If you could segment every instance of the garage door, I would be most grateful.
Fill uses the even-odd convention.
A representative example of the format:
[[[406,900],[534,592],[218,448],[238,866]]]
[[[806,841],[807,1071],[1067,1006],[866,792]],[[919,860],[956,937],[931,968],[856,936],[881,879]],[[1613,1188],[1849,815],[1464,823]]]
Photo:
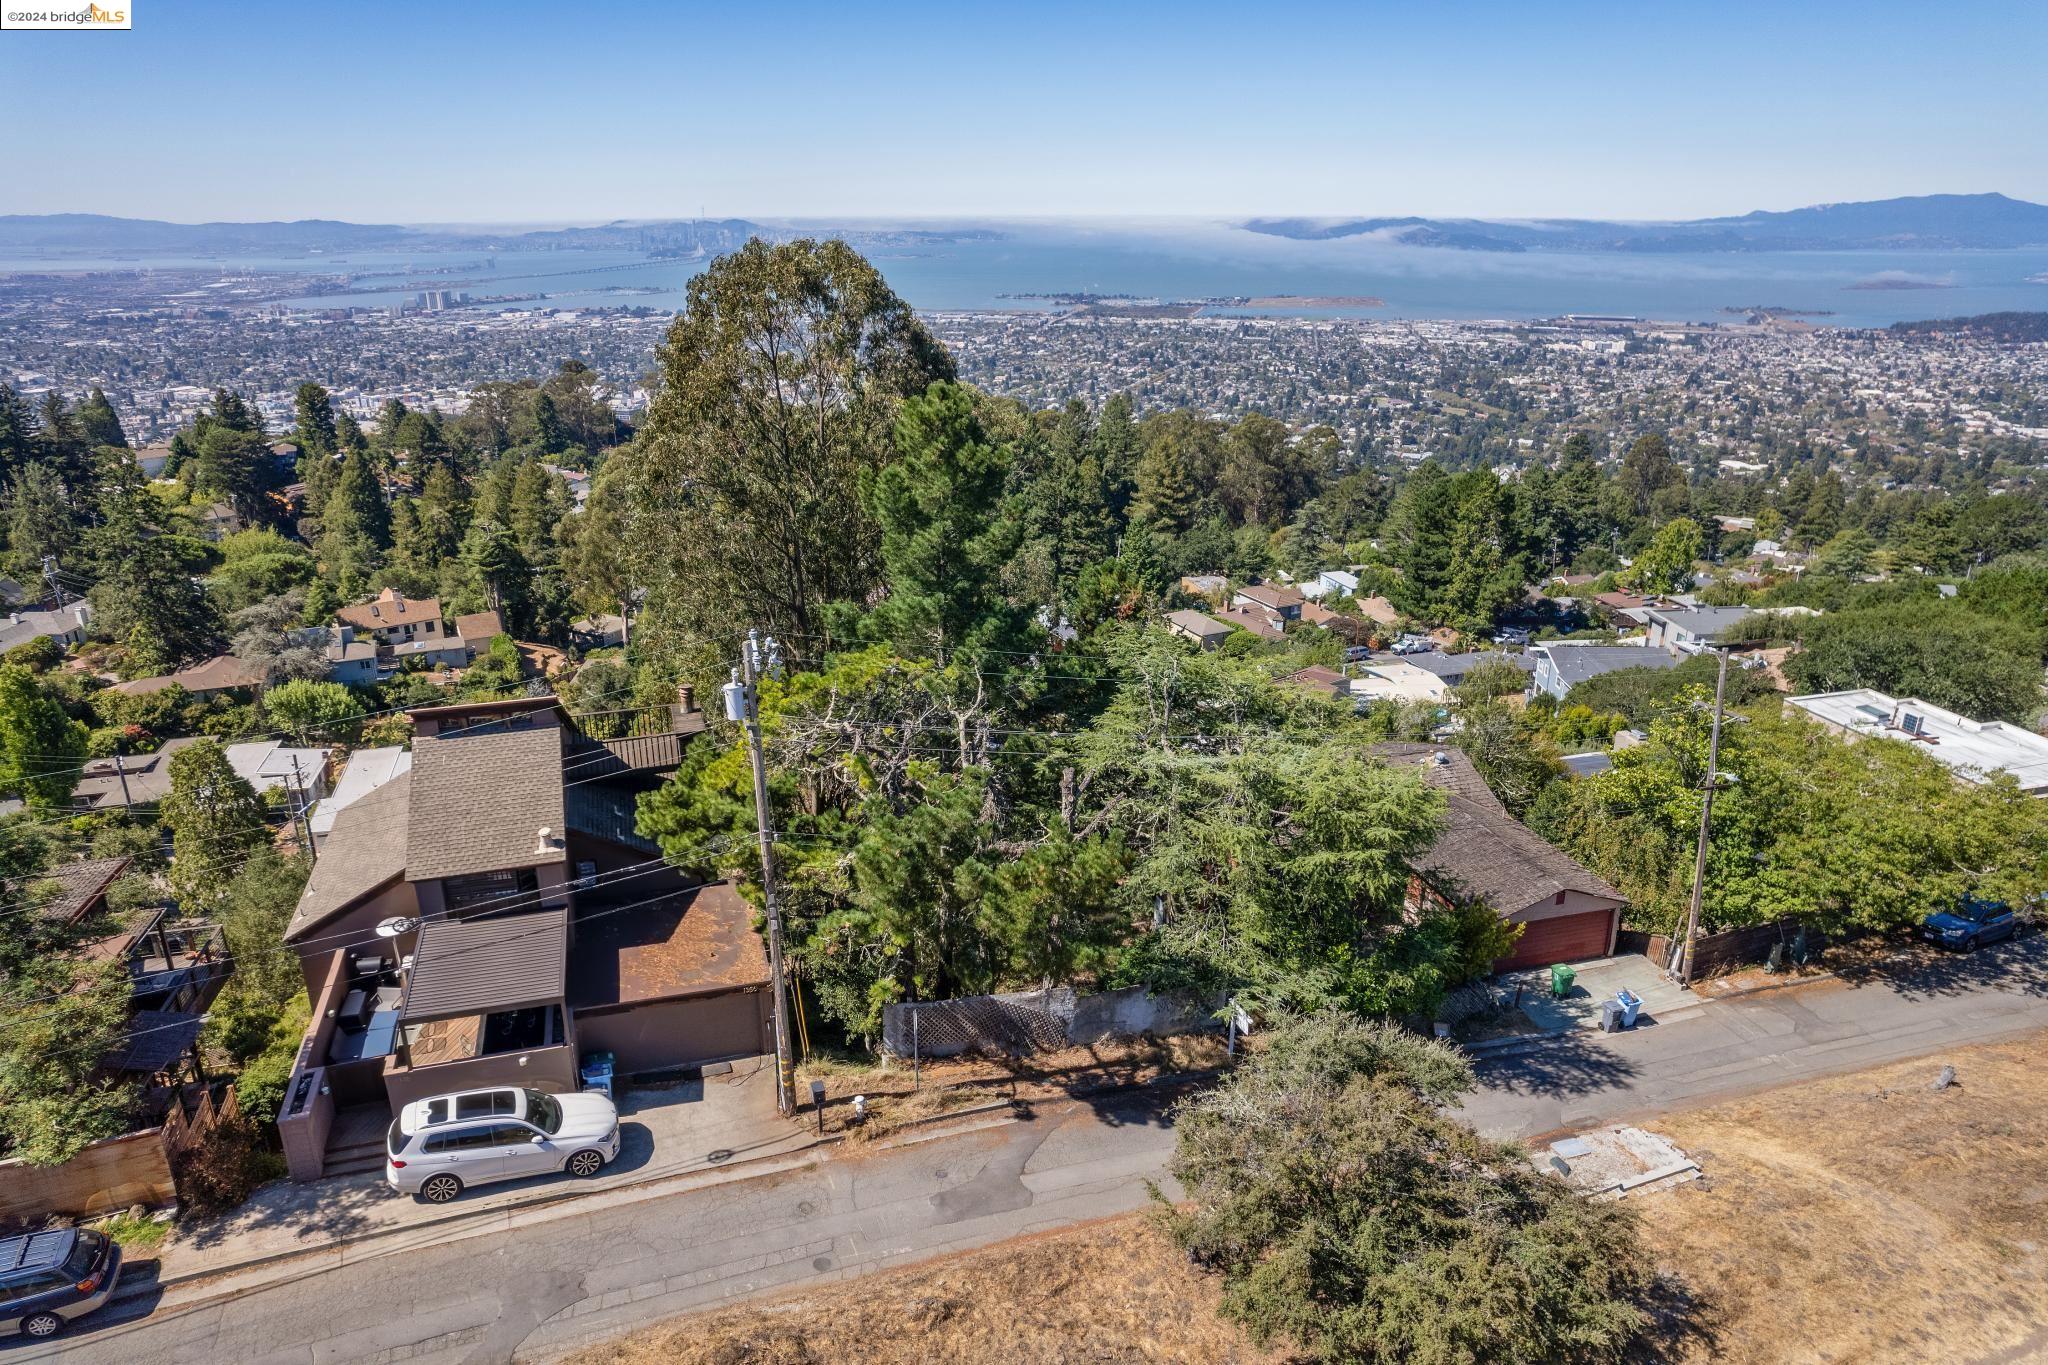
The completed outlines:
[[[1600,910],[1526,922],[1512,954],[1496,963],[1496,971],[1513,970],[1604,956],[1608,953],[1614,911]]]

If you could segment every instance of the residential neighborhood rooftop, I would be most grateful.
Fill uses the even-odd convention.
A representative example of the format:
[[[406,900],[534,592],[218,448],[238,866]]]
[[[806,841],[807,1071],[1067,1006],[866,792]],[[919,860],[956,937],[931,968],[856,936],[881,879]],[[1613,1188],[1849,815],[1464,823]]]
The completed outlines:
[[[2048,796],[2048,737],[2002,721],[1977,721],[1917,698],[1896,698],[1874,689],[1865,688],[1789,697],[1787,703],[1840,731],[1855,736],[1881,737],[1914,744],[1967,781],[1983,782],[1993,773],[2008,772],[2023,791]]]

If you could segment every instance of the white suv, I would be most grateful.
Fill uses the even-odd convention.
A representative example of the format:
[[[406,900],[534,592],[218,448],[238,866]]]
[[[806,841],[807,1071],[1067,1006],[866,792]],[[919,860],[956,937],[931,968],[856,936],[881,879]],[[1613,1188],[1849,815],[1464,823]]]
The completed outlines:
[[[620,1144],[616,1107],[608,1097],[593,1092],[548,1094],[525,1088],[499,1087],[425,1098],[405,1105],[387,1135],[386,1181],[396,1190],[431,1204],[447,1204],[469,1186],[566,1170],[579,1177],[592,1177],[617,1156]]]

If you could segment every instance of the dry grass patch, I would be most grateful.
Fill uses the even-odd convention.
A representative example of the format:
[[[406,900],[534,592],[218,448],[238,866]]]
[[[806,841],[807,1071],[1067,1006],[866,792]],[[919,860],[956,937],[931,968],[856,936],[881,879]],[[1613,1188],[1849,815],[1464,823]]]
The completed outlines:
[[[1189,1365],[1277,1365],[1287,1357],[1258,1351],[1216,1314],[1217,1284],[1193,1271],[1165,1235],[1143,1216],[1130,1216],[1029,1238],[859,1281],[686,1317],[574,1356],[567,1365],[921,1365],[934,1361],[1044,1365],[1185,1362]]]
[[[1981,1045],[1681,1114],[1654,1124],[1702,1164],[1705,1182],[1647,1196],[1640,1202],[1646,1241],[1701,1301],[1695,1337],[1672,1351],[1677,1358],[1805,1362],[2021,1361],[2048,1358],[2048,1072],[2038,1035],[2018,1042]],[[1957,1067],[1958,1084],[1940,1093],[1927,1089],[1944,1063]]]

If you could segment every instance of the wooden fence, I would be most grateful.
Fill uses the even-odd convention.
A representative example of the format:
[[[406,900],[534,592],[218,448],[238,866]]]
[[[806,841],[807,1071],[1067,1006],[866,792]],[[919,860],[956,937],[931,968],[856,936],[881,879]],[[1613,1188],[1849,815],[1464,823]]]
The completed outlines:
[[[54,1215],[95,1217],[137,1205],[165,1205],[178,1197],[171,1166],[173,1155],[204,1139],[220,1122],[238,1113],[236,1094],[231,1084],[218,1094],[206,1089],[188,1115],[183,1102],[174,1099],[162,1125],[89,1144],[69,1161],[59,1166],[35,1166],[19,1160],[0,1161],[0,1226],[34,1225]]]
[[[1713,976],[1766,961],[1773,946],[1781,942],[1789,946],[1802,929],[1796,919],[1786,920],[1698,936],[1694,944],[1694,977]],[[1662,966],[1669,961],[1673,936],[1624,929],[1616,936],[1615,954],[1641,953]],[[1818,933],[1807,930],[1809,942],[1817,949],[1824,941]]]

